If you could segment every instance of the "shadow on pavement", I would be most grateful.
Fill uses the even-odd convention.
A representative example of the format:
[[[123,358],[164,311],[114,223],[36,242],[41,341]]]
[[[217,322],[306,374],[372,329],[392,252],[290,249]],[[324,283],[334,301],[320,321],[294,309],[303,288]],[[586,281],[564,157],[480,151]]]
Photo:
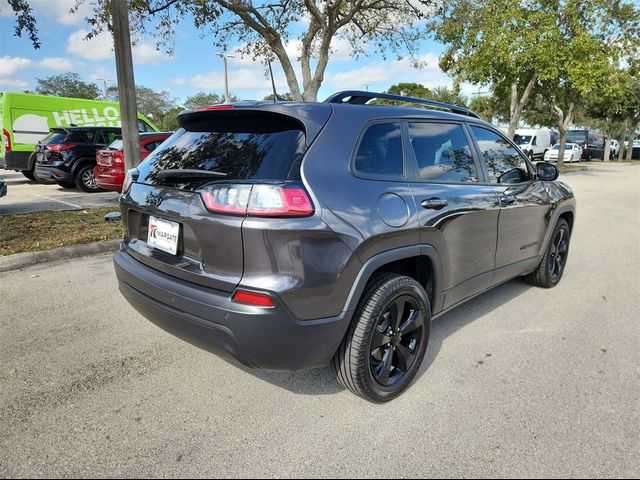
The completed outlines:
[[[428,349],[422,365],[413,383],[419,382],[431,366],[438,355],[445,339],[460,329],[480,318],[490,313],[495,309],[517,297],[532,287],[526,283],[522,279],[516,278],[493,289],[467,302],[461,306],[443,315],[432,322]],[[339,383],[331,366],[297,372],[272,372],[250,369],[238,366],[242,370],[261,380],[265,381],[296,394],[309,395],[330,395],[346,390]]]

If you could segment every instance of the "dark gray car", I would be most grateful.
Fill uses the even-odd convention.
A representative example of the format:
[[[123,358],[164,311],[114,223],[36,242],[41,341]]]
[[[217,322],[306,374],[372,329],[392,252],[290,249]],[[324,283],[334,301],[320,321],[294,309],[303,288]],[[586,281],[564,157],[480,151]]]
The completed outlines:
[[[207,107],[180,114],[180,129],[128,176],[120,199],[126,234],[115,262],[121,292],[140,313],[162,328],[198,346],[251,367],[275,370],[298,370],[333,363],[340,381],[355,393],[375,402],[389,401],[407,388],[424,358],[432,319],[491,287],[523,274],[532,284],[550,288],[559,282],[565,268],[576,205],[571,189],[557,180],[556,167],[541,162],[536,169],[508,138],[468,110],[444,104],[368,92],[342,92],[321,103],[252,103]],[[378,98],[420,104],[450,111],[370,104]]]

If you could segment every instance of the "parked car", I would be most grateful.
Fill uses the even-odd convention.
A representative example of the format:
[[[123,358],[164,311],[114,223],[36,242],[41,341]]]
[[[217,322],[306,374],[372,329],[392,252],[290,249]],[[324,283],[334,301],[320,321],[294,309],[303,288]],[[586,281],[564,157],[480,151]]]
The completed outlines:
[[[396,95],[351,91],[333,95],[322,103],[256,102],[200,108],[179,114],[180,129],[127,175],[120,200],[126,234],[114,261],[121,293],[143,316],[176,336],[249,367],[276,370],[298,370],[332,363],[340,381],[351,391],[376,403],[391,400],[409,387],[425,356],[431,320],[474,296],[513,277],[523,276],[535,286],[554,287],[565,271],[576,203],[571,189],[557,180],[557,167],[541,161],[535,167],[512,141],[466,108]],[[416,103],[428,107],[447,108],[451,112],[365,103],[377,99]]]
[[[98,187],[109,190],[121,191],[125,176],[125,165],[122,139],[118,138],[105,149],[99,150],[96,155],[96,165],[93,170],[96,183]],[[139,154],[142,161],[165,140],[173,133],[171,132],[155,132],[140,134]]]
[[[577,143],[582,149],[582,159],[589,161],[595,159],[604,160],[605,140],[604,135],[600,132],[583,128],[582,130],[569,130],[567,134],[567,143]]]
[[[640,160],[640,139],[637,139],[633,141],[632,146],[632,153],[631,158],[636,160]],[[627,144],[625,147],[625,159],[628,148],[628,142],[626,142]]]
[[[529,158],[531,160],[542,160],[546,151],[554,144],[554,132],[546,128],[540,129],[517,129],[515,134],[514,141]]]
[[[582,150],[580,146],[574,143],[565,143],[564,160],[565,163],[581,162],[582,158]],[[549,162],[557,162],[560,148],[560,144],[556,144],[547,151],[544,156],[544,161]]]
[[[4,180],[0,179],[0,197],[4,197],[7,193],[7,186]]]
[[[30,180],[35,180],[34,173],[36,157],[35,152],[37,144],[50,134],[50,129],[78,126],[83,127],[121,127],[119,103],[83,99],[10,92],[0,93],[0,124],[3,140],[0,144],[0,168],[19,171]],[[138,127],[141,132],[150,132],[159,130],[145,117],[138,112]]]
[[[112,143],[121,132],[121,128],[109,127],[72,127],[70,128],[56,128],[36,147],[36,164],[34,172],[37,181],[43,183],[56,183],[65,188],[71,188],[76,187],[86,192],[96,192],[102,190],[96,184],[93,170],[96,164],[96,151]]]
[[[618,141],[614,139],[611,140],[610,154],[610,158],[612,159],[618,155],[620,146],[619,145]]]

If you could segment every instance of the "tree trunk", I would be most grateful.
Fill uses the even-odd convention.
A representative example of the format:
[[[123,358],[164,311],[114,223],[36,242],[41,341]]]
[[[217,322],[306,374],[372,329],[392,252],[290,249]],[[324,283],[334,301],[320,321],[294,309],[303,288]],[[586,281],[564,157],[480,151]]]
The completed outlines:
[[[610,158],[611,146],[611,136],[612,135],[608,134],[605,144],[604,156],[603,160],[604,162],[608,162]]]
[[[618,161],[622,161],[624,156],[625,148],[625,141],[627,134],[628,122],[625,118],[624,125],[624,127],[623,134],[619,143],[618,157],[617,159]]]
[[[559,170],[564,166],[564,158],[566,139],[568,130],[572,124],[575,105],[573,102],[570,102],[568,107],[566,113],[555,104],[551,105],[558,120],[559,140],[559,149],[557,163]]]
[[[534,72],[531,77],[520,99],[518,96],[518,89],[517,82],[513,82],[511,86],[510,115],[509,125],[507,135],[512,139],[513,139],[524,107],[528,101],[538,76],[537,72]]]
[[[633,140],[634,142],[636,132],[638,128],[638,123],[633,123],[628,133],[629,140],[626,156],[626,160],[630,160],[632,159],[633,147]]]

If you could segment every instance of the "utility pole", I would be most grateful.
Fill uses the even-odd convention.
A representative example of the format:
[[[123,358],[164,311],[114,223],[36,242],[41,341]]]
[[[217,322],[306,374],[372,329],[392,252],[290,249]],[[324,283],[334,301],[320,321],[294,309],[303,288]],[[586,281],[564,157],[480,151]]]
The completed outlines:
[[[108,95],[107,82],[111,82],[114,80],[112,79],[106,79],[98,78],[95,80],[102,81],[103,81],[104,89],[104,100],[108,100]]]
[[[223,102],[227,104],[230,103],[230,100],[228,84],[228,68],[227,59],[230,58],[235,58],[235,56],[229,55],[223,52],[224,53],[217,53],[215,54],[223,58],[224,66],[224,79],[225,89],[224,93],[225,97],[225,102]]]
[[[366,91],[369,91],[369,88],[371,85],[372,84],[364,83],[361,85],[365,86]]]
[[[126,171],[140,164],[139,147],[139,136],[137,116],[137,109],[130,34],[127,1],[123,0],[111,0],[114,45],[118,86],[123,143],[124,157]]]

